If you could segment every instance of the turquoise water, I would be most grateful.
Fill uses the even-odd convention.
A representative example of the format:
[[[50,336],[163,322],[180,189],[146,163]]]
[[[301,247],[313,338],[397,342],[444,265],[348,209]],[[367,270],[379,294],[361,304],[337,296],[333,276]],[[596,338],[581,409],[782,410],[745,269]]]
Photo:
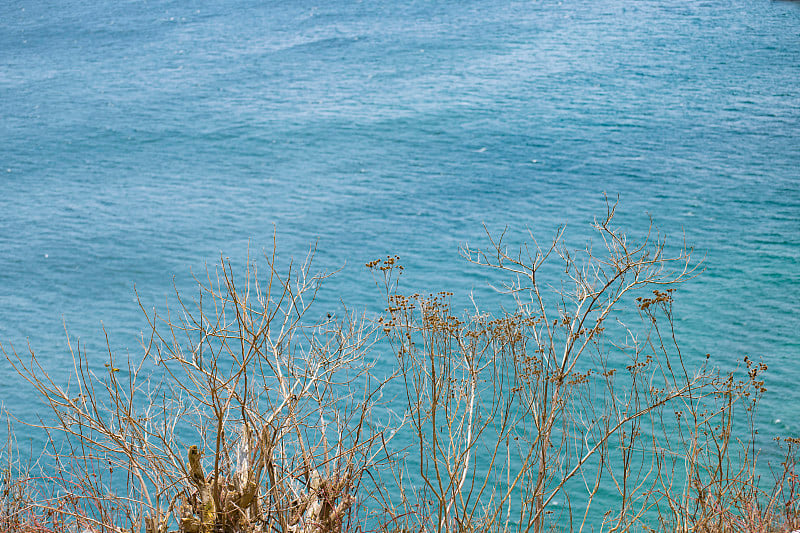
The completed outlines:
[[[318,266],[344,269],[329,282],[321,302],[374,309],[379,296],[362,264],[389,252],[402,256],[408,285],[416,290],[485,291],[485,275],[457,257],[460,243],[481,244],[484,222],[490,230],[532,231],[546,240],[565,221],[580,244],[587,221],[605,212],[603,192],[620,199],[620,222],[640,236],[651,214],[659,228],[676,242],[685,237],[705,260],[706,272],[679,291],[678,337],[690,358],[710,352],[719,366],[728,367],[746,355],[768,361],[768,391],[760,417],[761,434],[800,436],[800,369],[800,3],[763,0],[675,2],[670,1],[396,2],[97,1],[45,2],[33,0],[0,4],[0,341],[25,351],[28,342],[48,368],[61,369],[69,360],[64,323],[98,361],[104,358],[102,323],[116,351],[137,353],[137,335],[145,326],[136,302],[134,285],[145,306],[162,306],[174,287],[191,288],[191,275],[227,255],[238,262],[269,247],[275,229],[282,257],[303,256],[310,243],[319,243]],[[23,418],[34,415],[35,396],[2,362],[0,396],[3,406]]]

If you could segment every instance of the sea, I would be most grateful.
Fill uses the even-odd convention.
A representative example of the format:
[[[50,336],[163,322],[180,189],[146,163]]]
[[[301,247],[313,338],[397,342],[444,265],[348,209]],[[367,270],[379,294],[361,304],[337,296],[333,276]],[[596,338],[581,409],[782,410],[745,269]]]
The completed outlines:
[[[461,246],[485,247],[490,236],[506,231],[511,242],[548,242],[563,224],[566,242],[577,250],[589,244],[589,224],[617,203],[617,223],[633,240],[642,238],[652,224],[671,246],[690,245],[703,273],[677,288],[674,313],[677,338],[690,365],[708,361],[720,369],[742,368],[744,356],[767,363],[766,392],[755,420],[766,456],[776,458],[770,439],[800,435],[800,2],[772,0],[458,0],[361,1],[147,0],[4,0],[0,5],[0,342],[7,353],[33,351],[45,370],[65,383],[73,366],[67,338],[99,366],[112,353],[141,355],[140,335],[148,328],[141,309],[167,309],[177,293],[192,294],[197,278],[226,258],[239,265],[276,251],[284,266],[316,249],[314,268],[333,273],[318,296],[321,312],[343,305],[374,315],[382,309],[380,290],[364,263],[387,255],[400,256],[407,292],[453,291],[454,306],[466,308],[473,293],[488,311],[500,312],[490,275],[461,257]],[[0,359],[0,405],[12,420],[35,422],[48,416],[36,391]],[[45,437],[25,428],[16,437],[37,446]]]

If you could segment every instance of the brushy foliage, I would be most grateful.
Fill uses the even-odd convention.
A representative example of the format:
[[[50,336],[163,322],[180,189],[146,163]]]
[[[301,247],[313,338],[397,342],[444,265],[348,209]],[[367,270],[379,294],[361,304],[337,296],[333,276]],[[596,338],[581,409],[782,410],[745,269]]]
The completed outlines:
[[[794,439],[787,439],[788,453],[769,484],[761,480],[752,414],[764,390],[764,364],[745,358],[739,370],[727,372],[685,360],[675,337],[673,307],[676,287],[700,272],[689,247],[668,254],[665,239],[650,231],[641,242],[632,242],[614,224],[614,204],[594,225],[594,245],[577,252],[565,246],[563,227],[543,248],[533,239],[512,251],[501,237],[489,236],[487,249],[463,248],[464,258],[503,277],[504,311],[494,315],[478,307],[461,317],[451,310],[451,293],[404,295],[401,289],[402,264],[393,256],[368,263],[387,305],[384,314],[373,319],[348,311],[318,318],[312,307],[326,275],[312,271],[313,250],[301,266],[277,267],[275,251],[265,256],[261,273],[251,261],[239,276],[227,260],[198,283],[199,294],[189,301],[177,293],[174,307],[163,315],[142,308],[148,323],[140,356],[118,360],[110,349],[102,371],[79,346],[71,347],[74,365],[69,381],[48,373],[32,351],[27,356],[2,348],[10,364],[48,403],[55,418],[41,429],[50,437],[46,459],[59,470],[47,476],[32,477],[7,445],[7,464],[3,472],[0,530],[40,532],[323,533],[349,531],[418,532],[543,531],[787,531],[800,525]],[[376,371],[388,351],[394,355],[395,371]],[[600,508],[598,501],[615,502],[614,509]]]

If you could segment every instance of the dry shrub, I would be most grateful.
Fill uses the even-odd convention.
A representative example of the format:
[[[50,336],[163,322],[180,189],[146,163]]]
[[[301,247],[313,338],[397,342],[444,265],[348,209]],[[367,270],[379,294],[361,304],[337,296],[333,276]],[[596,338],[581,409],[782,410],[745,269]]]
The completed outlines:
[[[380,457],[376,445],[387,440],[369,417],[382,383],[371,376],[372,363],[365,356],[374,338],[372,325],[362,317],[344,310],[341,317],[312,317],[311,309],[325,275],[311,272],[312,251],[304,264],[279,273],[274,254],[265,257],[267,270],[263,277],[249,261],[242,276],[235,276],[228,260],[200,282],[198,296],[189,303],[177,294],[177,305],[163,316],[144,310],[149,327],[142,339],[143,355],[119,360],[109,348],[107,363],[100,370],[79,346],[72,350],[74,367],[69,384],[51,375],[32,352],[26,358],[14,352],[5,353],[16,370],[47,400],[57,420],[43,429],[66,436],[52,438],[51,463],[62,466],[56,484],[72,505],[58,512],[92,531],[163,533],[175,527],[187,533],[277,531],[303,533],[338,531],[352,523],[359,507],[358,491],[362,474]]]
[[[403,295],[397,288],[403,271],[396,257],[369,263],[384,288],[388,312],[378,320],[396,355],[406,394],[406,407],[414,441],[404,461],[395,463],[392,478],[401,490],[382,495],[385,531],[661,531],[728,531],[722,522],[747,525],[774,520],[775,496],[786,497],[780,509],[789,509],[786,524],[796,521],[796,495],[777,490],[766,494],[759,491],[752,414],[765,385],[761,377],[767,366],[746,358],[742,369],[725,374],[705,364],[690,368],[674,335],[673,301],[676,288],[700,272],[691,249],[681,245],[669,254],[666,240],[651,231],[639,242],[632,241],[614,224],[615,205],[609,205],[606,215],[594,222],[595,243],[577,252],[565,246],[563,227],[543,248],[533,239],[512,251],[501,236],[489,239],[488,249],[463,248],[466,259],[501,275],[498,291],[508,298],[500,315],[487,313],[473,300],[474,310],[461,317],[451,309],[451,293]],[[779,477],[779,483],[792,479],[788,471]],[[614,502],[613,508],[602,507],[597,501]]]
[[[498,288],[505,299],[501,313],[489,314],[473,301],[474,311],[462,316],[451,309],[451,293],[402,295],[398,281],[403,270],[396,256],[368,263],[384,293],[386,313],[373,321],[352,313],[317,315],[311,308],[326,274],[313,274],[310,261],[279,271],[274,250],[266,256],[263,274],[249,261],[239,276],[225,259],[198,284],[199,292],[189,301],[176,292],[176,304],[163,315],[143,309],[148,323],[141,357],[116,358],[111,350],[102,369],[78,345],[74,349],[72,378],[52,377],[32,352],[27,356],[3,350],[11,364],[48,401],[56,420],[48,426],[50,461],[60,469],[46,481],[60,499],[14,495],[15,480],[5,479],[3,524],[22,528],[29,509],[92,531],[164,533],[176,529],[183,533],[312,533],[377,530],[390,532],[511,531],[779,531],[798,526],[797,480],[793,444],[770,489],[761,489],[752,414],[764,389],[765,365],[747,359],[731,373],[687,362],[676,339],[673,306],[676,288],[699,273],[690,248],[680,246],[670,253],[665,240],[653,231],[635,243],[614,225],[615,205],[594,224],[595,244],[577,252],[565,246],[563,228],[542,248],[534,238],[512,252],[500,235],[484,250],[463,248],[466,259],[506,279]],[[389,350],[397,359],[396,373],[379,379],[373,373],[374,359]],[[381,425],[377,420],[395,412],[394,423]]]

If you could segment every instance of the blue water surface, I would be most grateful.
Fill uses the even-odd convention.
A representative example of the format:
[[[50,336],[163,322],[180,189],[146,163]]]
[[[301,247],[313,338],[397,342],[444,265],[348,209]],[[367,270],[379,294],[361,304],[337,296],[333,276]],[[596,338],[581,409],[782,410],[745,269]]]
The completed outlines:
[[[678,291],[678,335],[686,355],[699,361],[708,352],[720,367],[731,367],[746,354],[769,363],[768,388],[758,424],[766,435],[800,436],[800,145],[800,3],[765,0],[666,1],[662,0],[262,2],[242,0],[10,1],[0,4],[0,339],[23,353],[29,344],[49,369],[70,368],[64,325],[98,361],[105,359],[103,326],[115,351],[138,353],[137,336],[145,327],[133,287],[146,307],[163,306],[173,289],[190,290],[194,274],[225,256],[240,262],[271,248],[274,231],[282,257],[301,257],[317,242],[319,268],[343,270],[329,281],[321,302],[375,310],[380,296],[362,264],[388,253],[401,255],[410,290],[485,291],[485,274],[458,257],[460,243],[484,244],[483,227],[519,234],[529,228],[545,242],[563,222],[577,245],[584,244],[586,224],[606,210],[603,192],[620,201],[619,223],[641,237],[650,216],[672,242],[688,241],[704,259],[706,272]],[[36,416],[36,395],[2,362],[0,396],[4,408],[23,418]]]

